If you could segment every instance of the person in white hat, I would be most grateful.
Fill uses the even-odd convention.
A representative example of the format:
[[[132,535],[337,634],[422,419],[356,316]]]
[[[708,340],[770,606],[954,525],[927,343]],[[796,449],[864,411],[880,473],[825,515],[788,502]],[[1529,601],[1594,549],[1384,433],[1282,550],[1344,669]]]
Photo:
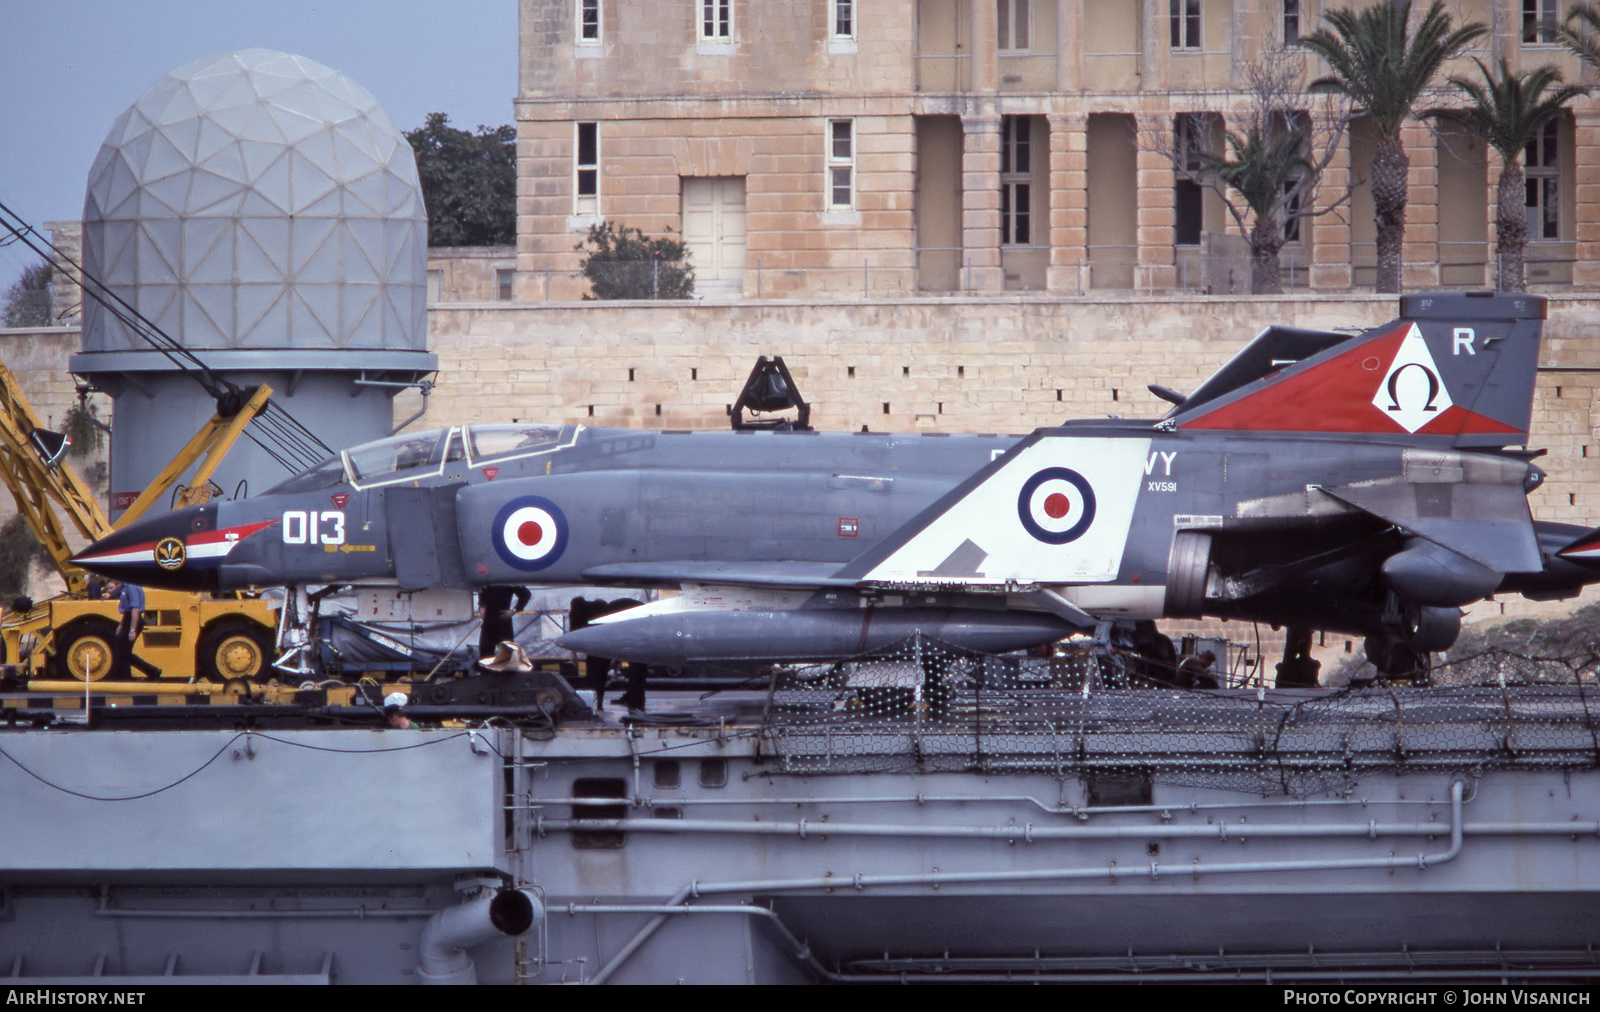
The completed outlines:
[[[408,729],[412,727],[412,723],[403,711],[408,702],[408,696],[402,692],[396,691],[388,694],[384,699],[383,714],[390,728],[399,729]]]

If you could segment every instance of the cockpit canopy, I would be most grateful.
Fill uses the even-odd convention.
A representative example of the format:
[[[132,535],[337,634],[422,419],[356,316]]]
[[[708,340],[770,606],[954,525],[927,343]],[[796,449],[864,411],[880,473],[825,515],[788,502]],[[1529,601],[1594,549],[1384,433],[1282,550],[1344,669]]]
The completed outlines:
[[[573,425],[496,424],[467,426],[408,433],[352,447],[271,489],[268,494],[285,494],[312,491],[345,483],[364,488],[440,474],[446,465],[459,462],[469,468],[544,454],[573,444],[581,427]]]

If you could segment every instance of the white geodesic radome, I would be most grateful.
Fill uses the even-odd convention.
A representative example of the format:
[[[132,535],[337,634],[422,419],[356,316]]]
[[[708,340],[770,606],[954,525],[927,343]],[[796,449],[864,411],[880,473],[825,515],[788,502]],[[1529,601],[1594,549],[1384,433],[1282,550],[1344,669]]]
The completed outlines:
[[[426,349],[426,217],[411,148],[373,96],[342,74],[303,57],[251,48],[197,61],[165,76],[116,120],[91,169],[84,211],[84,261],[87,269],[179,342],[193,349]],[[147,346],[97,304],[87,303],[83,331],[84,352],[145,350]]]

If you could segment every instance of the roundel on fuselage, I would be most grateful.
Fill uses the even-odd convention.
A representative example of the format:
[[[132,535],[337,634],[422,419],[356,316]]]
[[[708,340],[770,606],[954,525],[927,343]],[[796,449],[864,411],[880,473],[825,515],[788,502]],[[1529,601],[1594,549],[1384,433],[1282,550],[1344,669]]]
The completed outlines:
[[[1086,532],[1094,520],[1096,509],[1095,495],[1088,481],[1076,471],[1061,466],[1040,470],[1025,482],[1019,494],[1017,503],[1019,518],[1024,528],[1034,538],[1048,544],[1060,545],[1074,541]]]
[[[514,499],[502,506],[494,518],[491,536],[496,552],[508,565],[523,571],[537,571],[550,566],[560,558],[567,544],[568,528],[566,518],[558,506],[550,500],[536,496],[523,496]]]

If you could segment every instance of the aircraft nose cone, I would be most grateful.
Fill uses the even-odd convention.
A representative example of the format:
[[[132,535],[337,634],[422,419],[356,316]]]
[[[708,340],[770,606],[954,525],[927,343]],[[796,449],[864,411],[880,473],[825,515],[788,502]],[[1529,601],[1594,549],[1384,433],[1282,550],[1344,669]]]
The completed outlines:
[[[206,506],[181,509],[140,521],[100,539],[72,558],[71,562],[92,573],[141,586],[182,590],[209,590],[217,588],[217,570],[214,562],[193,550],[215,529],[215,507]]]

